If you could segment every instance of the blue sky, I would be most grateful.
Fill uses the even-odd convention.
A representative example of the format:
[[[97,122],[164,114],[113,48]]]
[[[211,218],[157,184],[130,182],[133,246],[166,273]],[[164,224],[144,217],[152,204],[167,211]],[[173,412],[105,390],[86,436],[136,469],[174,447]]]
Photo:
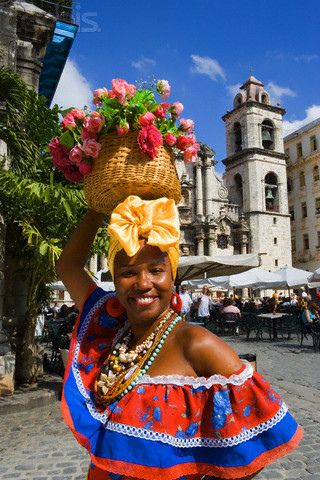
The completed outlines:
[[[65,107],[89,104],[92,89],[104,86],[108,87],[112,78],[121,77],[132,83],[136,80],[158,78],[167,79],[171,85],[170,101],[180,101],[185,105],[184,117],[195,119],[197,138],[211,146],[216,151],[216,160],[221,161],[225,156],[225,130],[221,117],[227,110],[231,110],[233,98],[239,86],[252,74],[262,81],[276,103],[280,103],[287,111],[284,126],[287,134],[320,116],[320,30],[319,26],[320,10],[320,0],[268,0],[223,0],[124,0],[120,1],[98,0],[82,0],[74,3],[74,19],[80,28],[58,87],[54,101]],[[220,172],[224,169],[220,162],[216,168]]]

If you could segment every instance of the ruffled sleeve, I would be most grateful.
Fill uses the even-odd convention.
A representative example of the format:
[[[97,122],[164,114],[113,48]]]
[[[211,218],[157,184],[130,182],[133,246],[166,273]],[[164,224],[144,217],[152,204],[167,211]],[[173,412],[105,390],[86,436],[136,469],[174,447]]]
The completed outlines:
[[[95,380],[105,359],[109,353],[111,346],[116,334],[123,325],[124,319],[110,316],[106,309],[106,304],[109,299],[115,296],[115,292],[107,292],[97,287],[90,291],[81,311],[74,329],[70,346],[68,361],[65,371],[61,409],[65,420],[79,442],[86,448],[90,448],[90,437],[94,432],[98,432],[101,427],[101,422],[94,419],[90,413],[95,410],[93,395],[93,388]]]

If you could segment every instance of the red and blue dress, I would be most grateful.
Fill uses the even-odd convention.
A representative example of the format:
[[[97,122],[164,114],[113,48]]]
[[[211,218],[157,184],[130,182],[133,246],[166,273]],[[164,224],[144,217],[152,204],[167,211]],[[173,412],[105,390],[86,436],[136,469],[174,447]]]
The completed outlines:
[[[64,383],[62,410],[66,422],[80,444],[88,450],[91,460],[87,480],[127,479],[134,478],[150,480],[164,479],[197,480],[213,477],[226,478],[238,478],[250,475],[297,447],[304,433],[289,412],[287,406],[264,378],[247,363],[238,371],[228,377],[217,375],[209,377],[186,377],[177,375],[143,376],[128,394],[101,410],[95,404],[93,384],[111,348],[115,337],[124,322],[108,315],[105,307],[106,301],[115,293],[96,288],[87,299],[74,331]]]

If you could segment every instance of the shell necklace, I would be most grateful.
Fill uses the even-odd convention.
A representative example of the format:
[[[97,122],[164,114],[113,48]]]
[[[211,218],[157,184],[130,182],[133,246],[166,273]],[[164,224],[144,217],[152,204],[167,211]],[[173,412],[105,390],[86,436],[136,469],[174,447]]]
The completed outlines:
[[[118,339],[113,347],[111,352],[104,363],[95,383],[95,396],[98,404],[105,406],[120,398],[130,391],[138,381],[140,377],[148,371],[162,347],[167,337],[176,324],[182,319],[170,310],[145,340],[137,345],[134,349],[128,351],[128,346],[133,337],[133,333],[130,327],[124,334],[123,339]]]

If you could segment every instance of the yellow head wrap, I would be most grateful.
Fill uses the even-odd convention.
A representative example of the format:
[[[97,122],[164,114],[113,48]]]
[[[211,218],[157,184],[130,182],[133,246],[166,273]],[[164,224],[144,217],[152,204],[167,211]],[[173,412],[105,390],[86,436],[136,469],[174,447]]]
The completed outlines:
[[[157,246],[162,251],[167,253],[171,264],[173,277],[176,277],[179,258],[179,242],[180,234],[178,210],[173,199],[161,198],[154,200],[143,200],[137,196],[131,195],[123,202],[118,205],[113,211],[108,229],[110,236],[110,240],[108,256],[108,265],[112,276],[114,279],[114,263],[116,254],[123,249],[129,257],[134,256],[140,249],[139,239],[143,238],[147,240],[147,245]]]

